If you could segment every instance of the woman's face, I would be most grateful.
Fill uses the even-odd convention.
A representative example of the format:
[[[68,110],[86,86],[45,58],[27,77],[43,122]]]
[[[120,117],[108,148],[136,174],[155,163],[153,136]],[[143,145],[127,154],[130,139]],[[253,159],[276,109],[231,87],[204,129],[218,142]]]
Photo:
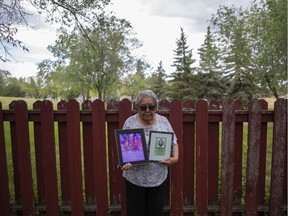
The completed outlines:
[[[141,99],[138,109],[139,117],[144,121],[149,123],[153,118],[155,114],[156,110],[156,104],[154,104],[152,98],[148,97]]]

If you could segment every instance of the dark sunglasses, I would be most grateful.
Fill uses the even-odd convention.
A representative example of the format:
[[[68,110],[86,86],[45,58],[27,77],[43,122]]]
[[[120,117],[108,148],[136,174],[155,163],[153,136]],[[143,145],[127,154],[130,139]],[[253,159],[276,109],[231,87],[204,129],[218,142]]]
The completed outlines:
[[[154,111],[156,107],[155,105],[145,106],[147,105],[141,105],[143,106],[139,106],[141,110],[142,111],[146,111],[147,109],[147,107],[150,111]]]

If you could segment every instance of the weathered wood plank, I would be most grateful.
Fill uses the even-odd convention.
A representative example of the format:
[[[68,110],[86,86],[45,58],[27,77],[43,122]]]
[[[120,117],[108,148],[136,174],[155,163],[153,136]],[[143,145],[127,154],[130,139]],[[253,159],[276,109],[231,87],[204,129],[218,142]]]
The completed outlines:
[[[15,139],[16,149],[18,160],[18,166],[20,189],[20,202],[23,206],[22,211],[23,209],[23,215],[35,215],[34,201],[32,173],[31,160],[30,150],[29,129],[28,122],[27,105],[25,101],[16,101],[14,108],[15,110]]]
[[[278,99],[274,104],[274,123],[273,121],[274,127],[273,134],[272,157],[271,182],[270,191],[271,191],[270,195],[269,214],[272,215],[282,215],[283,211],[282,206],[283,206],[284,196],[283,191],[284,185],[288,182],[284,182],[285,177],[285,173],[287,174],[287,170],[285,171],[285,163],[287,156],[287,100],[282,99]]]
[[[171,196],[171,214],[174,215],[183,215],[183,135],[182,137],[183,130],[183,123],[182,125],[183,120],[183,116],[179,116],[178,113],[181,113],[182,109],[182,104],[180,100],[173,100],[170,104],[170,114],[169,119],[175,133],[177,137],[177,141],[179,149],[179,159],[178,163],[174,165],[171,169],[171,183],[170,190],[173,191],[177,191],[177,193],[172,193]]]
[[[259,168],[259,158],[261,127],[261,107],[259,101],[256,99],[254,99],[250,102],[249,109],[248,135],[248,144],[246,176],[246,193],[245,202],[246,204],[245,215],[250,216],[257,215],[258,196]]]
[[[221,162],[222,166],[221,181],[221,215],[229,216],[233,216],[233,211],[232,207],[233,203],[233,197],[234,175],[234,165],[235,143],[235,106],[234,101],[230,100],[225,100],[223,103],[223,113],[222,120],[223,118],[222,129],[222,145]]]
[[[207,101],[203,100],[198,100],[196,104],[196,214],[200,216],[208,215],[208,158],[208,105]]]
[[[45,100],[41,102],[40,118],[41,116],[41,138],[43,162],[44,178],[45,199],[47,207],[47,215],[53,216],[55,215],[59,215],[58,194],[57,178],[56,163],[55,139],[54,130],[54,124],[53,105],[51,101],[45,101]]]
[[[9,199],[10,199],[9,188],[8,173],[6,152],[4,132],[4,126],[2,110],[2,104],[0,101],[0,192],[0,215],[6,216],[10,216],[11,215]]]
[[[80,114],[79,103],[75,100],[70,100],[67,104],[67,132],[68,154],[68,172],[70,180],[70,184],[69,186],[71,198],[71,214],[77,216],[85,215],[84,214],[83,198],[82,177],[81,152],[80,139]]]
[[[97,215],[108,215],[108,199],[107,172],[106,139],[105,116],[105,110],[103,101],[99,100],[95,100],[92,105],[92,111],[93,133],[93,146],[94,164],[95,186],[96,201],[97,211]]]

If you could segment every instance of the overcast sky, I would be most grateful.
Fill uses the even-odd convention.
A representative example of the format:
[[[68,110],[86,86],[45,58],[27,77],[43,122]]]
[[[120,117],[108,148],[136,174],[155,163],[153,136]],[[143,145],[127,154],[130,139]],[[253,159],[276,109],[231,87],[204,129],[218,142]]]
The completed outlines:
[[[153,68],[154,71],[162,59],[163,66],[167,73],[173,72],[173,68],[170,66],[173,62],[174,51],[176,48],[176,41],[180,36],[180,28],[182,27],[187,37],[189,48],[193,50],[193,57],[198,60],[198,48],[203,44],[208,24],[208,20],[215,14],[220,5],[224,5],[229,6],[233,5],[246,8],[250,4],[250,0],[192,0],[112,0],[113,5],[109,6],[108,9],[114,11],[116,16],[120,18],[124,18],[131,22],[137,37],[143,44],[139,54],[144,55]],[[29,52],[22,51],[20,48],[10,50],[16,60],[6,63],[0,62],[0,68],[11,72],[13,77],[20,77],[35,76],[37,72],[37,68],[36,64],[47,58],[52,58],[51,54],[47,49],[48,44],[52,45],[57,37],[55,31],[56,27],[45,23],[44,18],[36,15],[28,19],[37,30],[21,27],[18,32],[17,38],[24,42],[25,46],[29,49]]]

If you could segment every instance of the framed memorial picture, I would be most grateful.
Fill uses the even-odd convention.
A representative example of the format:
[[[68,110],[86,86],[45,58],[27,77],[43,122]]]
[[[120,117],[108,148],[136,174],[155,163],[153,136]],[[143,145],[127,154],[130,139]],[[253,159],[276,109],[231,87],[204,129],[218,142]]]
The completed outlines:
[[[173,139],[174,133],[170,132],[151,131],[150,133],[149,150],[149,160],[152,161],[159,161],[164,160],[172,156]]]
[[[146,144],[145,138],[144,131],[143,129],[118,129],[120,130],[115,130],[115,137],[117,149],[119,164],[120,167],[127,163],[132,163],[130,164],[137,165],[144,164],[149,162]]]

